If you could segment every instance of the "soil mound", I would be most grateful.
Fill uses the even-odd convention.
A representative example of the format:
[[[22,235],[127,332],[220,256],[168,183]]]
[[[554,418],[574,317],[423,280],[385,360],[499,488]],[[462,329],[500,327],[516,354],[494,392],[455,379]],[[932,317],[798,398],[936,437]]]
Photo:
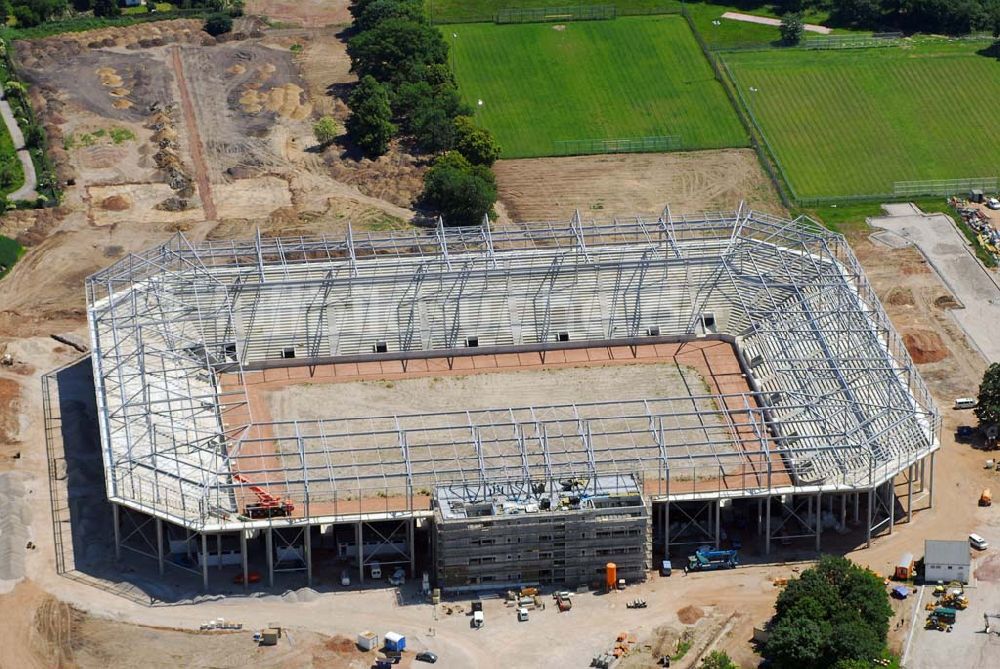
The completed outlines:
[[[101,203],[101,208],[108,211],[124,211],[129,209],[132,205],[131,201],[126,197],[121,195],[116,195],[105,198]]]
[[[920,364],[937,362],[948,357],[950,353],[938,333],[926,330],[916,330],[903,334],[904,343],[915,363]]]
[[[699,607],[690,605],[678,610],[677,614],[679,619],[683,624],[690,625],[695,623],[705,615],[703,610]]]
[[[891,290],[887,296],[886,299],[887,304],[895,306],[914,306],[914,297],[912,291],[908,288],[898,288],[898,287]]]

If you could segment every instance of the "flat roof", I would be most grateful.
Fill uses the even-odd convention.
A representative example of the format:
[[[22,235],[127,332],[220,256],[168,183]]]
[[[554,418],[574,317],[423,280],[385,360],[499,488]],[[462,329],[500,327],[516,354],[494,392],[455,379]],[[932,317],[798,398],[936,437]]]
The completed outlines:
[[[971,565],[971,556],[968,540],[959,541],[955,540],[925,540],[925,552],[924,559],[925,563],[961,565]]]

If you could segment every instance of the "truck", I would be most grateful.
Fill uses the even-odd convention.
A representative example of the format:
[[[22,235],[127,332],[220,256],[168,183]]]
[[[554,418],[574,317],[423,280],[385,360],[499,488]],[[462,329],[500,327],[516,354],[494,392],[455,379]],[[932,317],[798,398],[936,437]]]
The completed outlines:
[[[480,610],[475,612],[474,610],[471,623],[472,628],[480,628],[484,626],[484,613]]]
[[[685,568],[685,572],[700,571],[709,571],[721,569],[728,569],[735,568],[739,563],[737,550],[716,550],[706,547],[701,547],[693,555],[689,556],[687,564]]]

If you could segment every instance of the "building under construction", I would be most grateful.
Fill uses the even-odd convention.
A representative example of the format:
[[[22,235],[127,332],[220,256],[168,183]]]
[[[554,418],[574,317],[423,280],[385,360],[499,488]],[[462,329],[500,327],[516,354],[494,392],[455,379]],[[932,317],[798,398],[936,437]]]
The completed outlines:
[[[599,580],[604,563],[615,562],[624,578],[641,579],[654,553],[668,555],[699,545],[753,541],[766,554],[776,541],[821,545],[823,528],[856,526],[869,539],[932,498],[934,453],[939,446],[939,416],[924,384],[845,241],[805,218],[785,220],[741,207],[735,212],[594,221],[455,229],[437,228],[380,235],[191,243],[181,235],[143,254],[126,258],[87,280],[94,376],[108,495],[115,511],[115,546],[149,555],[160,567],[194,570],[209,588],[217,569],[248,583],[252,571],[267,585],[284,572],[301,572],[307,581],[427,571],[438,584],[451,589],[553,582],[576,584]],[[493,379],[487,389],[436,405],[435,383],[464,383],[481,377]],[[363,391],[379,399],[345,414],[351,398]],[[293,400],[298,397],[325,387],[338,399]],[[397,405],[404,388],[418,387],[417,404]]]

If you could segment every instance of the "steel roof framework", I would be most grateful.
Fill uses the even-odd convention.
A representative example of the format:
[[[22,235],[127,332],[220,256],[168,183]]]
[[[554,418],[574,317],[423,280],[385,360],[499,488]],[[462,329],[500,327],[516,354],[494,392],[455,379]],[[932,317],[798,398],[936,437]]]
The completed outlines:
[[[649,494],[665,494],[664,481],[693,481],[688,492],[676,483],[670,497],[766,494],[773,491],[864,489],[887,480],[938,447],[939,417],[929,394],[846,242],[806,218],[782,219],[741,207],[735,212],[675,216],[666,208],[660,217],[584,222],[578,212],[568,224],[532,224],[510,228],[436,229],[376,236],[349,232],[344,239],[266,239],[190,244],[182,235],[93,275],[87,282],[95,377],[109,497],[197,530],[226,524],[235,513],[248,481],[275,490],[305,506],[305,517],[338,515],[362,498],[407,499],[403,510],[413,512],[413,496],[435,487],[606,473],[635,473],[657,484]],[[358,332],[374,329],[383,307],[399,316],[392,325],[396,355],[460,349],[470,323],[487,332],[485,345],[545,348],[559,328],[577,327],[591,343],[644,338],[651,312],[670,324],[659,334],[672,337],[725,336],[734,343],[748,369],[753,391],[737,396],[696,395],[633,401],[350,419],[254,423],[245,388],[223,390],[217,373],[242,374],[265,361],[276,327],[292,314],[359,298],[369,299]],[[308,335],[304,348],[358,356],[365,340],[350,340],[330,325]],[[703,320],[712,309],[729,313],[717,334]],[[575,322],[560,314],[568,306],[582,312]],[[505,312],[497,313],[493,296],[503,294]],[[439,320],[427,326],[427,304]]]

